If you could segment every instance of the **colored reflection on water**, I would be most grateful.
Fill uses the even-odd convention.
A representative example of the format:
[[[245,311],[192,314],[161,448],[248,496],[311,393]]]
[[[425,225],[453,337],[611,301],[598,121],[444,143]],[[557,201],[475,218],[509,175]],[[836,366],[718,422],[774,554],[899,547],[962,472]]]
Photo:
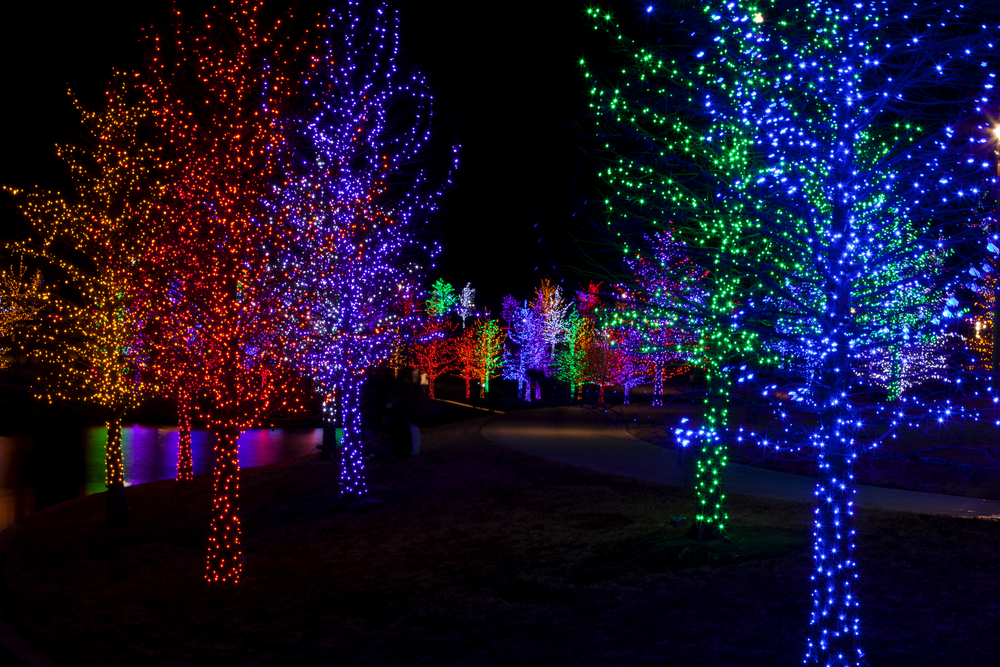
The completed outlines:
[[[54,453],[38,446],[33,436],[0,436],[0,530],[36,511],[57,502],[105,490],[104,465],[107,431],[102,426],[84,429],[77,448],[82,448],[82,454],[67,455],[64,451]],[[136,425],[122,427],[122,442],[126,486],[175,477],[178,445],[177,428]],[[240,466],[244,468],[268,465],[298,458],[310,453],[322,439],[322,429],[258,429],[245,432],[238,441]],[[212,473],[214,464],[214,435],[207,430],[192,430],[192,456],[195,475]],[[44,486],[41,500],[37,491]],[[47,466],[59,474],[49,474]]]

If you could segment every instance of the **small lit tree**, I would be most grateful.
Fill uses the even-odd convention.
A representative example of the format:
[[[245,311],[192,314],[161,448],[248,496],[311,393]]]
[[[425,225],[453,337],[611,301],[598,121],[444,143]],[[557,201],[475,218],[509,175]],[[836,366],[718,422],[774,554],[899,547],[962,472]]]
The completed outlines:
[[[451,338],[455,330],[455,326],[443,318],[429,317],[422,328],[418,332],[416,338],[411,348],[411,354],[414,367],[426,374],[428,378],[428,392],[429,398],[435,398],[434,385],[437,378],[454,370],[456,365],[455,352],[455,340]]]

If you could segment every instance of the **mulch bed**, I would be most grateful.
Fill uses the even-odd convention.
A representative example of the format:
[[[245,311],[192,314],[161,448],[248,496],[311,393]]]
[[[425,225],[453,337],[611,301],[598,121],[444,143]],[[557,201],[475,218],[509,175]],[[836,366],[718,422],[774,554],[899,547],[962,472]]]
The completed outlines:
[[[665,522],[694,508],[690,490],[577,469],[513,452],[487,442],[478,432],[490,416],[424,430],[423,453],[403,463],[375,462],[368,465],[370,499],[345,509],[336,504],[337,464],[310,459],[245,471],[242,484],[244,579],[238,590],[212,590],[202,584],[211,487],[208,476],[187,487],[161,481],[126,489],[136,525],[111,531],[103,528],[103,493],[29,517],[12,542],[4,570],[6,605],[24,631],[66,665],[498,665],[801,665],[810,600],[809,505],[739,496],[730,497],[730,541],[695,542]],[[864,641],[871,664],[972,667],[1000,662],[996,629],[1000,614],[1000,523],[871,510],[859,519]]]

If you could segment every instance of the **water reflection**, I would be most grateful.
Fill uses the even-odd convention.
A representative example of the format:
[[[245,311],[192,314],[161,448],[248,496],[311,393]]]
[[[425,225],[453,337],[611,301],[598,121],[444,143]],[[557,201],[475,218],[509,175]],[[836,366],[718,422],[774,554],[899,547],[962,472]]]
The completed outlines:
[[[95,427],[86,429],[76,438],[62,438],[63,449],[40,445],[34,436],[0,436],[0,529],[44,507],[75,497],[104,491],[104,463],[107,429]],[[136,425],[123,427],[122,438],[126,486],[175,477],[178,445],[177,428]],[[322,429],[259,429],[245,432],[239,440],[239,463],[244,468],[266,465],[294,459],[309,454],[322,439]],[[214,465],[214,435],[205,430],[193,430],[192,435],[192,456],[195,475],[211,473]]]

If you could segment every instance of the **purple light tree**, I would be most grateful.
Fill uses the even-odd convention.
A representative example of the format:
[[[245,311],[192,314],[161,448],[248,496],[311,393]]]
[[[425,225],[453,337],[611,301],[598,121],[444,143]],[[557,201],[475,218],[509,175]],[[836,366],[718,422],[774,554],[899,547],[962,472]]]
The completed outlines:
[[[324,398],[324,454],[339,446],[341,461],[341,496],[346,499],[362,497],[366,491],[361,442],[360,397],[367,369],[391,356],[396,339],[404,330],[404,305],[421,271],[416,261],[425,248],[417,243],[417,231],[434,210],[456,162],[452,158],[437,176],[431,169],[434,153],[430,141],[433,118],[432,97],[425,79],[416,71],[398,68],[399,17],[382,2],[363,10],[360,2],[349,1],[342,11],[331,7],[323,36],[311,56],[305,82],[309,108],[295,121],[292,134],[299,153],[272,207],[290,223],[290,240],[279,253],[289,284],[288,304],[298,312],[299,333],[293,354]],[[341,442],[336,443],[332,434],[342,428]]]

